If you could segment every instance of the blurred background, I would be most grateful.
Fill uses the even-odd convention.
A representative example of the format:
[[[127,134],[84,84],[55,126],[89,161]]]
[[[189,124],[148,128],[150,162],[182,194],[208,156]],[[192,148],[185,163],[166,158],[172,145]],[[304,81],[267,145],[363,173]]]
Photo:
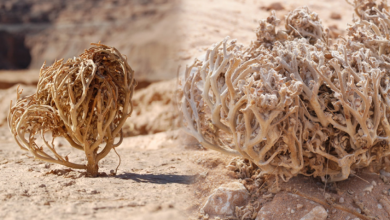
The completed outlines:
[[[72,57],[78,55],[88,48],[91,42],[98,42],[115,47],[128,57],[129,63],[136,71],[138,81],[155,81],[169,79],[175,76],[175,68],[167,61],[173,56],[178,40],[175,36],[176,25],[175,12],[177,5],[175,0],[40,0],[1,0],[0,5],[0,69],[4,70],[27,69],[39,69],[45,60],[49,66],[55,59]]]

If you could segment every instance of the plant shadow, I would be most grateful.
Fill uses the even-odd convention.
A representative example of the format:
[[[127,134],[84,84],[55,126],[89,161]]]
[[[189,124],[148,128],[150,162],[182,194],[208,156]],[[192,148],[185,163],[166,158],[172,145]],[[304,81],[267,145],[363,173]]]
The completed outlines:
[[[118,178],[128,180],[132,180],[138,182],[146,183],[163,184],[169,184],[173,183],[184,184],[190,184],[194,183],[197,176],[198,175],[184,175],[164,174],[147,174],[127,173],[123,173],[125,174],[116,175],[115,178]]]

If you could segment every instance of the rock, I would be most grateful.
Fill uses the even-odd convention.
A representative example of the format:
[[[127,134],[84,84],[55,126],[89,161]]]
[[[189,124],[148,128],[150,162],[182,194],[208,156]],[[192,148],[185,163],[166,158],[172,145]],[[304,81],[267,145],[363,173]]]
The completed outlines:
[[[367,187],[363,189],[363,191],[370,192],[372,192],[372,190],[374,186],[372,185],[371,185],[367,186]]]
[[[341,204],[345,202],[343,201],[345,201],[343,197],[340,197],[339,202]]]
[[[272,3],[268,6],[266,7],[262,6],[264,7],[261,7],[261,9],[269,11],[273,10],[277,11],[279,10],[283,10],[285,9],[283,5],[279,2],[274,2],[276,3]]]
[[[249,197],[249,194],[247,190],[244,185],[238,182],[230,182],[232,183],[225,184],[216,189],[209,197],[205,204],[202,208],[206,214],[213,215],[221,215],[219,216],[233,215],[236,206],[242,206],[246,204]]]
[[[390,178],[390,173],[385,171],[386,170],[380,170],[380,175],[383,176]]]
[[[372,181],[372,185],[375,186],[377,186],[377,183],[374,181]]]
[[[341,14],[334,12],[332,12],[330,16],[331,19],[340,20],[342,18]]]
[[[297,204],[297,208],[298,210],[304,207],[303,206],[302,204],[301,204]]]
[[[264,217],[271,214],[271,211],[269,211],[265,208],[267,207],[262,207],[259,211],[257,216],[255,220],[261,220],[270,219],[266,217]]]
[[[275,2],[275,3],[270,4],[268,8],[268,10],[282,10],[284,9],[283,5],[279,2]]]
[[[312,209],[309,213],[302,217],[300,220],[325,220],[327,217],[327,213],[325,209],[321,206],[316,206],[316,207]]]

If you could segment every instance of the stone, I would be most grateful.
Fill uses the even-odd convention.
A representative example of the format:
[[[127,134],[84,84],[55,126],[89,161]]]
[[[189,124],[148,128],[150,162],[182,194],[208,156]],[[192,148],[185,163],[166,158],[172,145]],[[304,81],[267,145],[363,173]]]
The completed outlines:
[[[312,209],[309,213],[302,217],[300,220],[325,220],[327,217],[327,213],[325,209],[321,206],[316,206],[316,207]]]
[[[303,206],[302,204],[301,204],[297,204],[297,208],[298,210],[304,207]]]
[[[342,18],[341,14],[334,12],[332,12],[330,16],[331,19],[340,20]]]
[[[275,2],[275,3],[270,4],[268,8],[268,10],[276,10],[274,11],[280,10],[284,10],[284,6],[279,2]]]
[[[218,188],[210,195],[205,204],[202,208],[206,214],[222,216],[233,215],[236,206],[242,206],[246,204],[249,197],[249,193],[243,184],[238,182],[231,182],[223,185]]]
[[[371,185],[367,186],[367,187],[363,189],[363,191],[368,192],[372,192],[374,186],[372,185]]]
[[[345,201],[343,197],[340,197],[339,202],[341,204],[345,202],[343,201]]]
[[[380,170],[380,175],[383,176],[390,178],[390,173],[385,171],[386,170]]]

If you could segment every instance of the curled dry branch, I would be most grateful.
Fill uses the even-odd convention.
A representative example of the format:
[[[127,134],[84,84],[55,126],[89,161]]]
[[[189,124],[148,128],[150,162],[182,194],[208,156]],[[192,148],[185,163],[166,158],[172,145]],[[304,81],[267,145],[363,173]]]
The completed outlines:
[[[274,13],[265,20],[261,21],[257,33],[257,39],[248,48],[238,45],[235,40],[231,41],[227,38],[209,48],[203,61],[197,60],[186,70],[182,80],[182,108],[186,124],[186,132],[198,139],[204,147],[232,155],[241,155],[256,164],[261,170],[261,174],[277,174],[285,181],[298,174],[321,177],[325,181],[340,181],[345,179],[357,168],[366,167],[370,165],[381,166],[383,158],[390,155],[390,147],[389,143],[390,127],[388,120],[390,116],[390,16],[383,6],[361,10],[364,0],[355,0],[361,19],[349,28],[349,38],[345,41],[340,40],[337,44],[330,46],[318,16],[307,8],[296,9],[286,17],[286,30],[276,30],[275,27],[279,22]]]
[[[18,98],[21,92],[17,90],[18,96],[16,104],[10,108],[8,119],[9,127],[16,141],[23,150],[28,150],[38,159],[53,163],[58,163],[76,169],[85,169],[93,176],[98,175],[98,162],[108,154],[110,150],[118,146],[122,140],[122,127],[126,119],[131,115],[133,107],[131,101],[136,82],[134,78],[134,72],[117,49],[100,44],[92,44],[93,46],[78,57],[66,61],[62,60],[57,61],[52,65],[47,67],[43,65],[40,72],[36,94],[23,98]],[[77,164],[70,161],[67,156],[60,155],[53,144],[56,137],[64,137],[72,147],[85,152],[88,164]],[[44,146],[38,146],[36,139],[41,138]],[[114,140],[118,136],[119,140],[116,144]],[[46,140],[49,136],[51,140]]]

